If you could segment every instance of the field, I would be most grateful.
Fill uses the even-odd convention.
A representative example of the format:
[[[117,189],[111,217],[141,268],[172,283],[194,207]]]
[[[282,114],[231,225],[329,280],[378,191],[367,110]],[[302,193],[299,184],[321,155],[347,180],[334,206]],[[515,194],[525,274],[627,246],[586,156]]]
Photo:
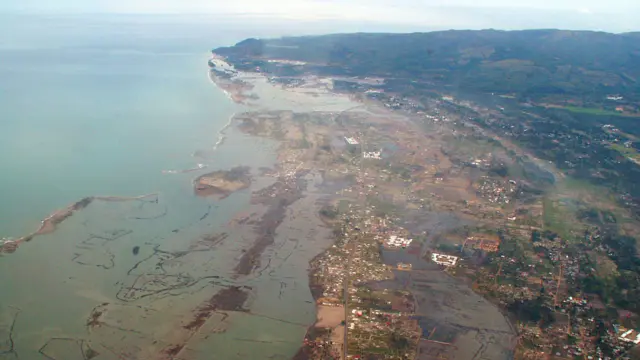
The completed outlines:
[[[612,144],[611,143],[610,148],[617,151],[624,156],[637,163],[640,162],[640,155],[637,150],[631,147],[628,148],[623,145],[617,144]]]
[[[597,108],[591,108],[571,106],[548,106],[551,107],[555,107],[569,111],[575,113],[579,113],[592,115],[605,116],[632,117],[640,117],[640,114],[634,113],[626,113],[615,111]]]

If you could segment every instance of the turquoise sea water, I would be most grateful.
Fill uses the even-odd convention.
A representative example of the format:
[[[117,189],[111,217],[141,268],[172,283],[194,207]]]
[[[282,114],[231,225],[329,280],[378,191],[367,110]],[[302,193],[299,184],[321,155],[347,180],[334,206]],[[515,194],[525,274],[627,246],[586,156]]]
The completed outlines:
[[[101,354],[95,359],[161,359],[164,350],[193,336],[183,326],[195,309],[223,286],[260,280],[231,280],[234,263],[253,238],[231,237],[220,249],[202,242],[202,237],[219,233],[226,222],[249,207],[249,191],[240,192],[220,201],[193,196],[192,179],[208,171],[246,164],[254,169],[274,164],[274,143],[247,137],[229,127],[224,144],[213,151],[221,130],[235,112],[242,110],[209,81],[207,62],[211,47],[229,44],[233,36],[207,24],[188,22],[162,22],[131,18],[96,23],[77,18],[71,19],[14,18],[0,23],[0,31],[13,36],[0,38],[0,236],[19,237],[39,228],[41,218],[83,197],[96,195],[129,196],[158,193],[157,201],[95,202],[62,223],[55,232],[21,244],[17,252],[0,256],[0,359],[86,359],[88,347]],[[255,317],[239,322],[234,331],[247,334],[246,330],[280,326],[274,344],[265,344],[256,354],[293,353],[313,316],[306,285],[301,284],[291,296],[302,297],[301,305],[285,304],[291,317],[300,320],[302,325],[288,326]],[[227,348],[229,359],[247,344],[213,337],[209,340],[192,339],[202,349]],[[287,272],[288,281],[306,281],[306,259],[297,264],[296,277]],[[210,350],[185,351],[191,359],[211,359]],[[267,297],[251,301],[258,305],[266,303],[268,313],[277,314],[274,301]],[[91,329],[86,324],[94,311],[100,312],[102,325]],[[273,275],[261,287],[272,289],[271,280],[280,286],[279,276]],[[178,171],[193,168],[202,163],[208,168],[183,174]],[[210,321],[211,326],[226,326],[224,322]],[[251,336],[265,337],[262,329]],[[174,174],[165,174],[162,170],[179,170]]]
[[[176,185],[169,183],[175,180],[162,175],[161,170],[191,168],[201,161],[190,156],[194,151],[211,147],[217,132],[234,112],[234,106],[207,78],[208,49],[216,45],[215,36],[208,37],[195,28],[188,38],[171,37],[172,27],[163,32],[160,25],[104,24],[88,26],[79,20],[29,24],[28,19],[12,28],[15,38],[24,38],[23,42],[14,41],[0,46],[0,211],[0,236],[19,236],[38,227],[39,221],[52,211],[84,196],[93,195],[114,195],[131,196],[166,190]],[[188,33],[188,25],[181,31]]]
[[[244,135],[232,125],[224,132],[224,144],[214,147],[231,116],[238,111],[269,109],[340,111],[353,106],[347,99],[297,94],[273,87],[262,79],[255,86],[261,101],[255,106],[236,106],[208,78],[209,49],[259,34],[274,35],[276,27],[262,31],[252,24],[216,23],[205,19],[126,16],[95,19],[80,17],[60,18],[0,17],[0,40],[0,236],[19,237],[36,229],[48,214],[88,195],[133,196],[155,193],[157,198],[118,202],[97,200],[62,223],[54,232],[21,244],[15,253],[0,255],[0,360],[30,359],[84,360],[98,353],[94,360],[176,359],[168,350],[183,346],[179,359],[207,360],[288,359],[297,351],[308,326],[315,320],[315,307],[308,287],[307,262],[330,244],[330,230],[321,225],[314,208],[323,195],[319,190],[322,177],[310,173],[306,196],[290,206],[272,244],[262,254],[260,267],[247,276],[238,276],[233,267],[260,235],[250,221],[241,227],[230,219],[251,216],[254,221],[264,213],[265,206],[250,204],[250,193],[270,185],[275,179],[260,175],[258,169],[275,165],[277,142]],[[222,199],[205,199],[194,196],[192,182],[201,173],[242,165],[251,167],[254,178],[251,188]],[[243,312],[216,312],[195,332],[187,326],[216,292],[230,286],[238,286],[248,293]],[[208,168],[182,174],[200,164]]]

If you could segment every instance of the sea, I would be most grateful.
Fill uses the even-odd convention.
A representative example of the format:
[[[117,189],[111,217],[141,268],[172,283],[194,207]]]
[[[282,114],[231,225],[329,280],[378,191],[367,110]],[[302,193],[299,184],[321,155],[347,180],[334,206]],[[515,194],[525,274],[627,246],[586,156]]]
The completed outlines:
[[[58,360],[105,359],[173,359],[168,349],[188,343],[180,352],[180,359],[236,359],[289,358],[299,347],[307,326],[316,318],[306,280],[307,258],[301,257],[287,272],[286,280],[276,271],[261,285],[265,291],[280,289],[268,300],[251,299],[258,314],[221,314],[195,336],[183,328],[194,310],[215,291],[231,284],[260,289],[260,284],[233,278],[232,265],[241,253],[240,239],[228,239],[226,247],[214,250],[200,245],[201,238],[218,233],[221,227],[249,207],[250,193],[246,191],[215,201],[194,196],[192,180],[205,172],[243,165],[255,169],[274,165],[276,143],[247,137],[228,124],[234,113],[248,109],[234,103],[209,80],[207,62],[214,47],[232,44],[249,35],[243,26],[232,28],[204,19],[122,16],[96,18],[80,16],[1,16],[0,59],[0,238],[18,238],[34,231],[47,215],[87,196],[135,197],[153,194],[141,200],[95,201],[63,222],[56,231],[22,244],[15,253],[0,255],[0,359],[54,359]]]

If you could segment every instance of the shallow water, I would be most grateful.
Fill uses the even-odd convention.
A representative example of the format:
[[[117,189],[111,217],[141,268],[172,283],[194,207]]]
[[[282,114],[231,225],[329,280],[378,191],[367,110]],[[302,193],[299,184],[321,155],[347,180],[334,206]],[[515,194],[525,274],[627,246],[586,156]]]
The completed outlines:
[[[206,171],[239,165],[268,166],[274,162],[273,144],[266,141],[254,141],[229,129],[226,143],[212,152],[219,131],[239,108],[207,79],[208,50],[217,44],[203,33],[184,42],[154,28],[126,24],[137,31],[125,34],[117,24],[99,24],[90,28],[75,22],[62,22],[37,35],[18,33],[26,41],[0,45],[0,96],[0,236],[18,237],[34,231],[46,215],[85,196],[100,195],[133,196],[157,192],[157,202],[147,201],[106,202],[98,200],[62,223],[55,233],[37,237],[21,245],[16,253],[0,257],[0,358],[40,359],[44,355],[57,359],[82,359],[82,353],[67,343],[83,341],[108,359],[109,348],[141,358],[163,342],[189,309],[202,300],[195,289],[223,285],[233,256],[221,251],[186,252],[205,234],[215,233],[237,212],[248,207],[249,193],[240,193],[218,202],[193,196],[191,179]],[[86,323],[93,308],[106,303],[106,325],[89,332]],[[183,170],[195,167],[199,162],[209,167],[203,171],[180,174],[162,174],[163,170]],[[40,31],[44,25],[22,23],[14,31]],[[191,155],[199,150],[208,156],[196,158]],[[135,245],[140,249],[136,256],[132,250]]]
[[[257,168],[274,165],[276,143],[243,135],[231,126],[223,132],[224,141],[215,147],[233,112],[259,109],[342,110],[352,105],[345,99],[330,100],[283,92],[263,82],[256,89],[262,99],[256,108],[233,105],[207,78],[208,49],[225,39],[196,34],[185,40],[159,26],[138,26],[134,24],[100,24],[74,29],[74,23],[16,25],[16,29],[36,31],[42,36],[20,34],[26,42],[0,43],[0,76],[0,165],[0,236],[18,237],[37,229],[44,216],[87,195],[135,196],[156,192],[157,197],[119,202],[97,200],[62,223],[54,233],[35,237],[32,241],[21,244],[16,253],[0,256],[0,359],[84,359],[91,352],[100,354],[94,359],[161,359],[166,348],[185,343],[181,358],[198,359],[288,358],[295,353],[308,325],[316,318],[307,280],[308,261],[329,244],[327,230],[320,227],[313,205],[323,195],[311,194],[290,206],[284,223],[278,228],[275,242],[263,253],[261,270],[244,278],[232,272],[243,251],[256,239],[252,229],[228,225],[238,213],[262,213],[260,205],[250,205],[250,194],[274,180],[257,176]],[[220,200],[194,197],[191,180],[206,172],[241,165],[253,167],[256,178],[251,188]],[[251,289],[245,312],[216,313],[195,335],[184,328],[197,308],[220,289],[233,284]],[[312,174],[307,178],[311,193],[322,179]],[[203,241],[204,237],[224,233],[227,237],[219,242]],[[208,168],[190,173],[179,173],[200,163]],[[90,326],[95,315],[100,325]],[[163,170],[178,170],[174,175]]]

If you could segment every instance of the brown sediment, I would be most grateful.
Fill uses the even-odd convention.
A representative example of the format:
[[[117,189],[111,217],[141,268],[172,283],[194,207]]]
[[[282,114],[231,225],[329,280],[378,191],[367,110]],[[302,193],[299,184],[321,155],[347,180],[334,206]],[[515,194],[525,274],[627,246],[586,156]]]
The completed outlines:
[[[90,316],[88,320],[86,325],[91,328],[98,326],[101,324],[100,320],[99,320],[103,313],[103,311],[99,310],[94,310]]]
[[[228,311],[245,312],[249,311],[243,307],[249,296],[250,287],[232,286],[219,291],[195,311],[193,319],[188,323],[182,326],[182,328],[188,330],[192,335],[198,332],[206,322],[212,317],[214,313]],[[172,359],[179,354],[186,346],[191,336],[190,336],[183,341],[179,343],[171,345],[163,350],[162,353],[168,356],[168,359]]]
[[[16,240],[11,241],[7,241],[0,245],[0,253],[12,253],[16,251],[20,243],[31,241],[34,237],[54,232],[57,228],[57,226],[76,212],[85,208],[91,204],[94,200],[109,201],[120,201],[141,200],[158,195],[154,194],[142,195],[144,196],[133,197],[99,196],[86,197],[62,209],[55,211],[43,220],[39,229],[32,233],[24,236]]]
[[[76,211],[80,210],[87,207],[95,198],[90,197],[86,197],[77,202],[76,202],[65,208],[57,211],[52,214],[44,220],[39,230],[31,236],[27,238],[22,238],[26,241],[30,241],[32,237],[36,235],[40,235],[53,232],[59,224],[72,215]]]
[[[93,308],[86,322],[86,325],[88,329],[89,330],[99,326],[103,324],[101,320],[102,316],[105,312],[106,310],[106,306],[110,304],[108,303],[103,303]]]
[[[93,197],[87,197],[53,213],[43,220],[40,228],[36,231],[17,240],[5,242],[4,244],[0,245],[0,253],[4,252],[11,253],[16,251],[20,243],[31,240],[36,236],[54,232],[59,224],[69,217],[75,212],[88,206],[94,199]]]
[[[255,232],[258,236],[256,240],[252,246],[244,252],[235,268],[235,272],[240,275],[246,275],[250,274],[252,270],[260,266],[260,258],[262,254],[268,246],[274,243],[276,229],[282,223],[285,218],[287,207],[302,197],[302,192],[303,182],[299,180],[287,181],[281,180],[270,186],[254,194],[252,202],[267,205],[268,209],[256,223],[254,227]],[[304,172],[301,172],[296,176],[298,177]]]
[[[5,242],[4,244],[0,245],[0,253],[12,253],[16,251],[18,246],[18,243],[14,241],[9,241],[11,242]]]
[[[231,193],[248,188],[251,183],[250,168],[248,167],[239,166],[228,170],[221,170],[202,175],[195,180],[194,185],[194,190],[196,195],[205,197],[212,196],[219,196],[222,198],[229,196]]]
[[[185,344],[178,344],[170,346],[163,351],[164,354],[169,356],[172,358],[179,354],[185,346]]]
[[[197,310],[194,318],[187,324],[183,326],[183,328],[194,332],[200,329],[209,318],[217,311],[237,311],[246,312],[244,305],[249,295],[248,291],[245,288],[237,286],[233,286],[220,291],[214,295],[202,306]]]
[[[237,286],[233,286],[222,290],[213,296],[210,300],[210,304],[215,310],[226,311],[246,311],[243,307],[249,295],[248,288]]]

